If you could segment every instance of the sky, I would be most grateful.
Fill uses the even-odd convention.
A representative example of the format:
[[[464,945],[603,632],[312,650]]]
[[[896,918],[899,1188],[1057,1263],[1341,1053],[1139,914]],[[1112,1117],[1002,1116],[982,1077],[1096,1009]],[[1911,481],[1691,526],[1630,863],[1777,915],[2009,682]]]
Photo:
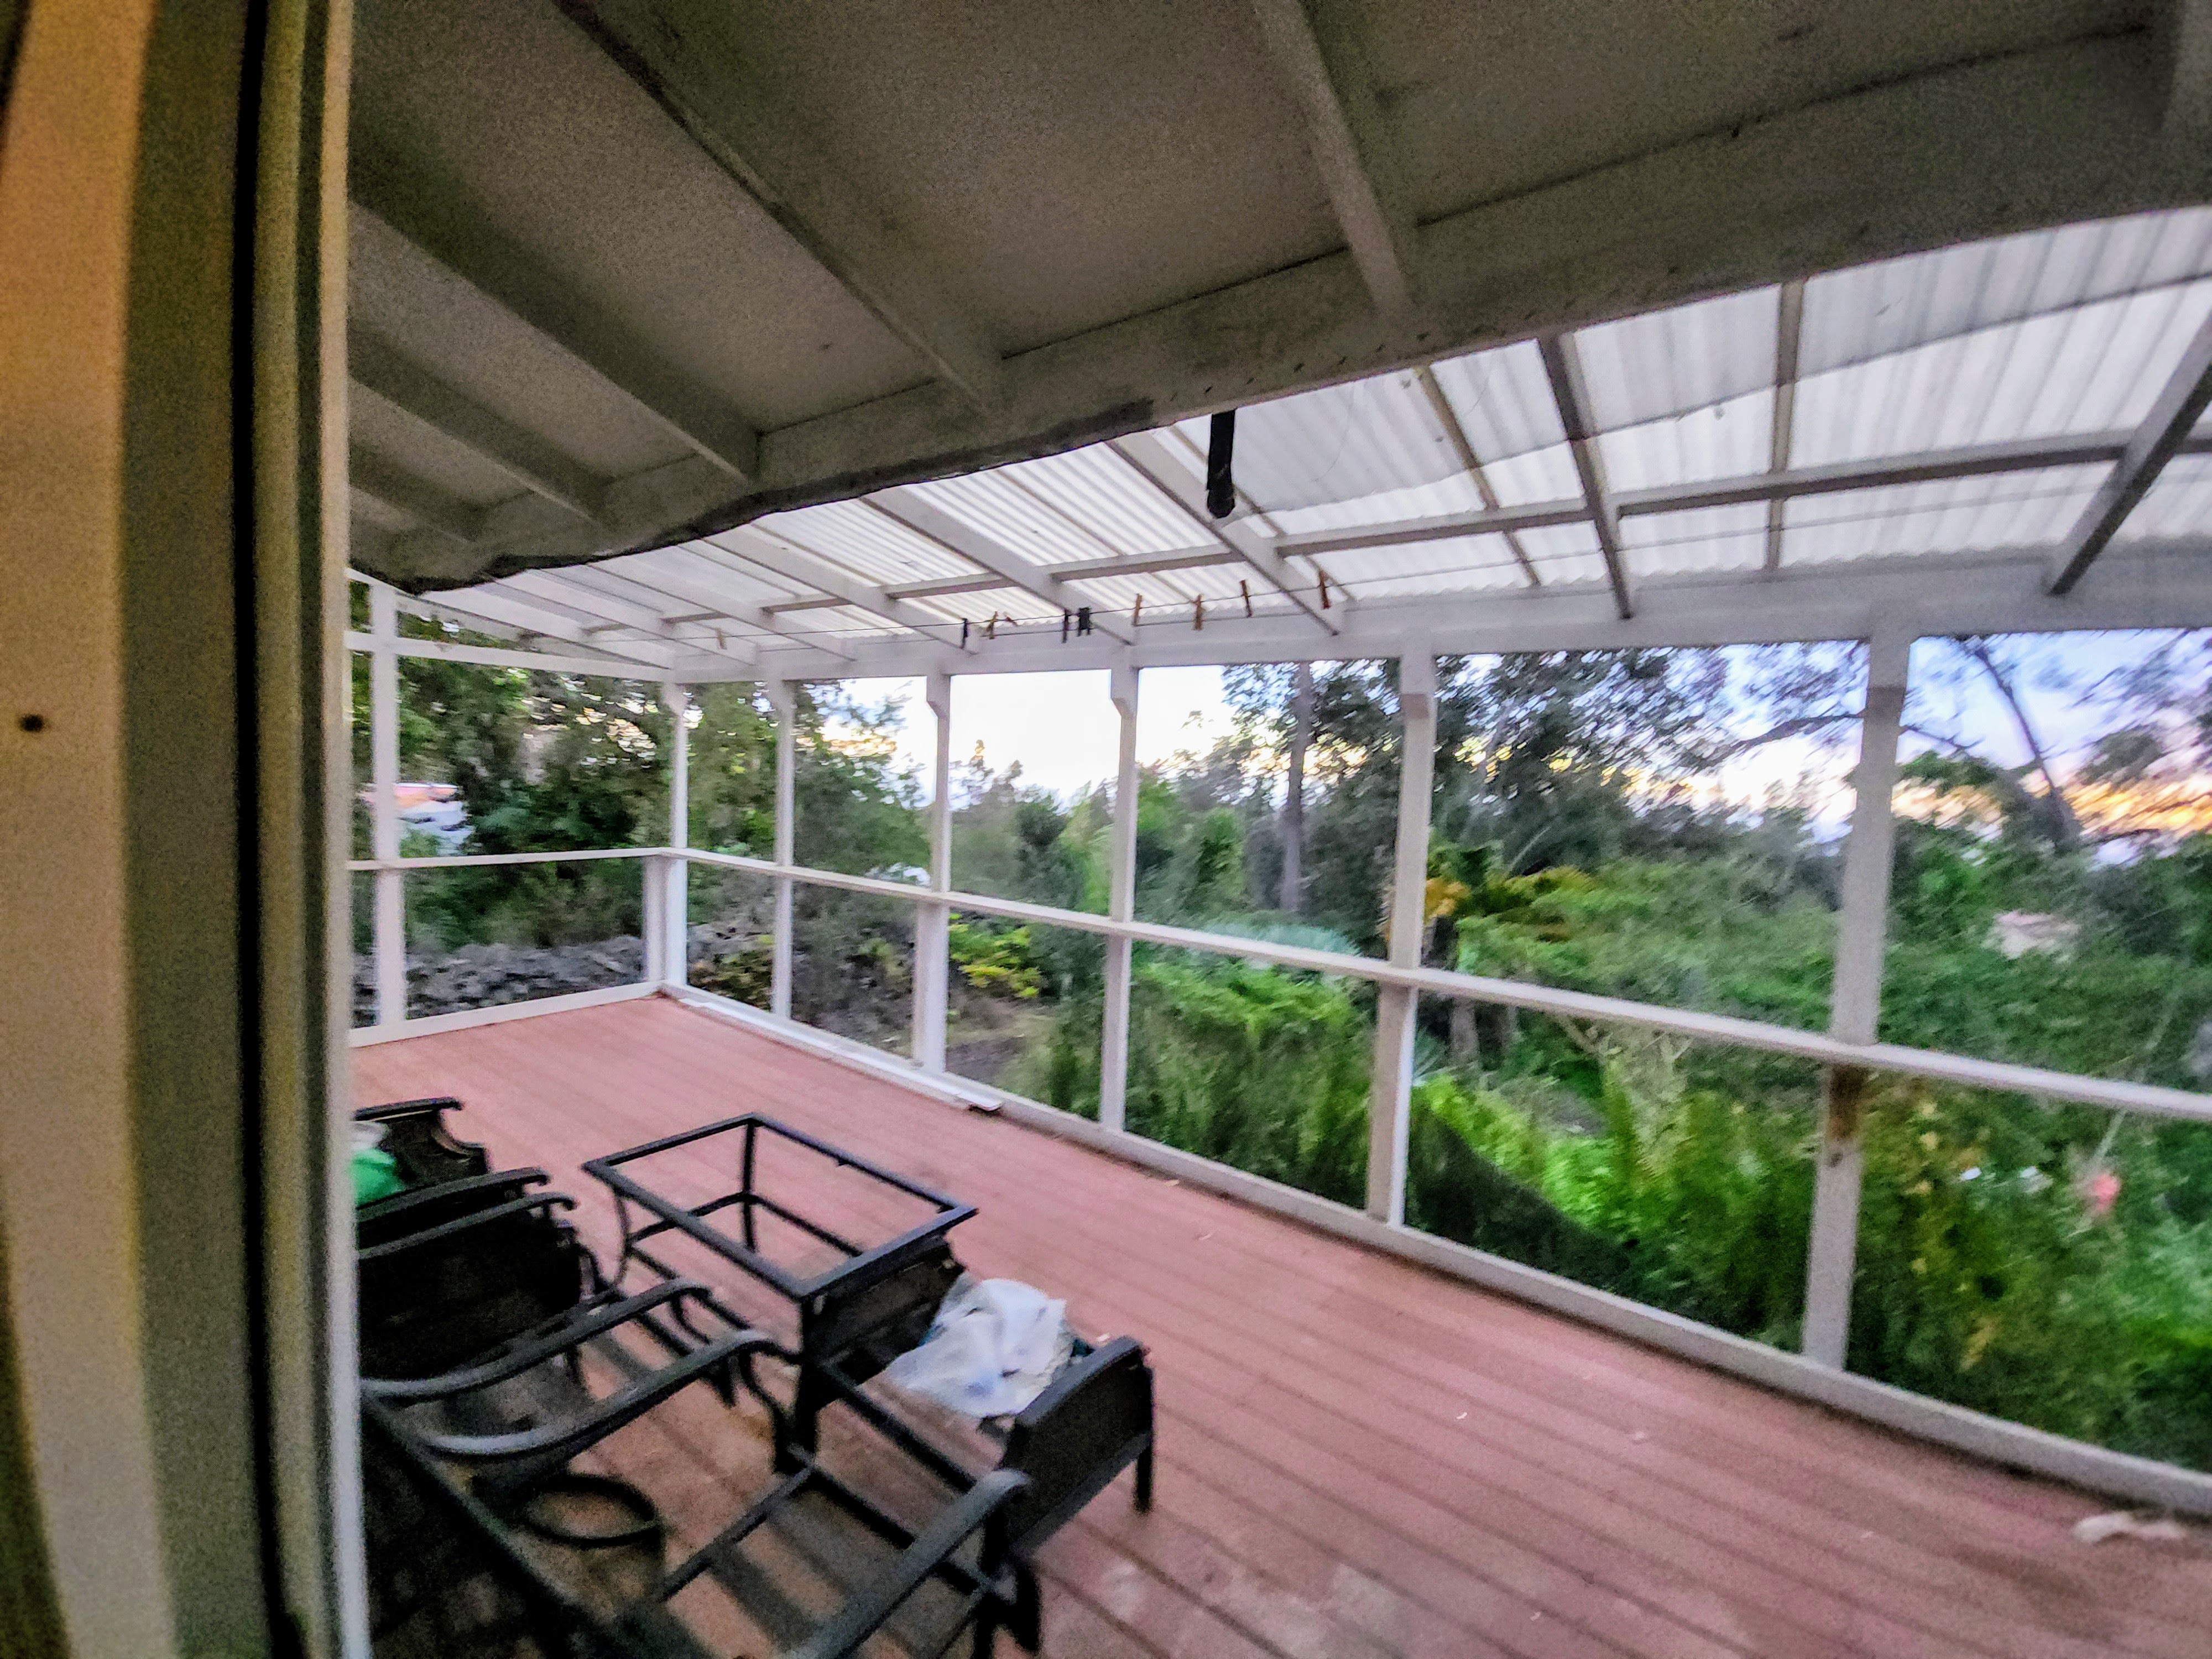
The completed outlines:
[[[966,762],[979,743],[994,770],[1019,760],[1024,781],[1065,798],[1114,775],[1119,728],[1103,671],[958,677],[955,678],[951,749],[956,763]],[[1155,765],[1184,749],[1201,752],[1232,726],[1217,667],[1147,668],[1139,679],[1139,759]],[[1756,750],[1730,764],[1716,782],[1719,794],[1747,805],[1758,805],[1774,793],[1811,784],[1817,820],[1839,826],[1850,806],[1844,780],[1855,756],[1797,743],[1780,743]],[[2015,763],[2026,757],[2009,716],[1985,682],[1969,681],[1956,688],[1937,684],[1929,671],[1942,653],[1936,642],[1923,641],[1915,651],[1916,711],[1986,741],[1990,753]],[[2081,634],[2042,637],[2036,655],[2046,669],[2082,685],[2142,655],[2163,635]],[[2062,758],[2076,758],[2099,737],[2104,717],[2074,690],[2053,684],[2030,684],[2024,698],[2045,739]],[[901,763],[927,776],[933,738],[919,679],[854,681],[848,687],[863,702],[897,696],[906,705],[900,743]],[[1906,753],[1925,747],[1907,739]]]

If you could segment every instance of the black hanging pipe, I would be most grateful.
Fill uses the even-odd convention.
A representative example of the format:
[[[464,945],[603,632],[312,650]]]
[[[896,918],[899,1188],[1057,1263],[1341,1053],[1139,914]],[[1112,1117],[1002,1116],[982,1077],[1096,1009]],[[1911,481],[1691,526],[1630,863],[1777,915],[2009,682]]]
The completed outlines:
[[[1232,471],[1237,413],[1233,409],[1212,416],[1206,471],[1206,510],[1216,520],[1226,519],[1233,514],[1237,501]]]

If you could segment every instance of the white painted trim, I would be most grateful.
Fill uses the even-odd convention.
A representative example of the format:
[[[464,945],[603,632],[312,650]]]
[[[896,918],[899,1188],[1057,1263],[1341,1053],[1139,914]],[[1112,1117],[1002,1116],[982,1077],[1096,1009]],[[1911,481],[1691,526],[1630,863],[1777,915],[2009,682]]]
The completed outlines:
[[[386,871],[402,872],[434,869],[629,859],[651,859],[675,850],[665,846],[528,852],[489,854],[459,854],[349,860],[347,866],[349,871]]]
[[[1668,1032],[1676,1036],[1940,1081],[2187,1121],[2212,1121],[2212,1096],[2117,1079],[2087,1077],[1888,1043],[1850,1043],[1826,1033],[1549,988],[1535,983],[1469,975],[1141,921],[1120,922],[1107,916],[954,891],[945,896],[951,908],[1217,955],[1227,955],[1439,995]],[[696,849],[683,855],[692,860],[785,879],[911,901],[927,897],[926,890],[899,883]]]
[[[1387,923],[1389,962],[1397,968],[1419,968],[1425,926],[1425,890],[1437,727],[1436,665],[1431,654],[1414,651],[1399,660],[1398,687],[1401,727],[1398,811]],[[1366,1212],[1376,1220],[1395,1224],[1403,1220],[1419,993],[1409,986],[1385,986],[1378,992],[1370,1077]]]
[[[658,994],[664,988],[647,981],[440,1015],[405,1019],[392,1024],[353,1028],[349,1036],[349,1046],[357,1048],[543,1015],[559,1013],[640,999]]]
[[[656,666],[611,657],[554,653],[476,646],[453,641],[400,638],[390,647],[395,656],[617,678],[652,678],[660,672]],[[373,651],[377,647],[374,635],[349,629],[343,638],[348,651]]]
[[[775,714],[776,739],[774,814],[775,885],[771,956],[771,1006],[774,1014],[788,1018],[792,1005],[793,968],[793,879],[786,872],[795,857],[795,709],[798,688],[793,681],[769,680],[763,685]]]
[[[657,969],[663,983],[679,988],[688,981],[689,860],[675,856],[667,860],[659,892],[648,895],[647,903],[658,902],[663,910],[662,957]],[[672,848],[682,850],[689,845],[690,705],[688,686],[672,681],[661,686],[662,698],[672,719],[669,842]]]
[[[1814,1362],[1493,1255],[1372,1218],[1353,1209],[977,1083],[927,1078],[893,1057],[710,994],[690,990],[674,999],[785,1043],[905,1086],[942,1103],[996,1110],[1015,1121],[1390,1255],[1702,1364],[1936,1444],[2126,1500],[2212,1516],[2212,1475],[2113,1451],[1971,1411]]]
[[[1832,982],[1830,1030],[1844,1041],[1872,1042],[1877,1034],[1894,841],[1893,798],[1898,773],[1900,727],[1907,692],[1911,641],[1889,636],[1869,641],[1868,680],[1860,732],[1861,751],[1854,774],[1855,801],[1845,846]],[[1808,1359],[1839,1370],[1845,1363],[1858,1235],[1863,1157],[1861,1079],[1854,1073],[1832,1067],[1826,1075],[1810,1226],[1802,1348]]]
[[[1137,750],[1140,672],[1124,665],[1109,672],[1109,696],[1118,716],[1118,758],[1109,850],[1109,914],[1115,921],[1133,919],[1140,779]],[[1125,1119],[1133,947],[1127,938],[1109,936],[1106,942],[1102,1012],[1100,1121],[1110,1130],[1120,1130]]]
[[[402,878],[392,866],[400,855],[401,835],[395,798],[398,770],[397,617],[395,590],[383,583],[372,583],[368,589],[372,643],[370,666],[371,842],[374,868],[372,947],[377,1023],[393,1026],[405,1018],[406,996],[404,893]]]
[[[945,1068],[949,975],[949,908],[941,902],[924,902],[916,907],[910,1017],[910,1049],[917,1063],[930,1072],[942,1072]],[[927,678],[925,700],[933,714],[934,747],[932,770],[932,795],[927,810],[931,890],[942,894],[951,886],[951,677],[940,673]]]

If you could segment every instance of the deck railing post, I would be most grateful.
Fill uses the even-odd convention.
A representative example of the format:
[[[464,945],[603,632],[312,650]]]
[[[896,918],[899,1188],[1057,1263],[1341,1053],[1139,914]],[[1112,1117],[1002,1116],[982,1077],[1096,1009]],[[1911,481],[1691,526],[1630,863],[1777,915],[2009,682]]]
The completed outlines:
[[[915,1062],[927,1071],[940,1073],[945,1069],[949,969],[949,907],[941,902],[924,902],[916,905],[911,1049]],[[934,893],[948,892],[951,887],[951,676],[939,672],[927,676],[926,698],[934,718],[935,744],[932,796],[928,811],[929,884]]]
[[[1109,691],[1119,718],[1119,750],[1109,855],[1109,917],[1121,922],[1133,919],[1139,783],[1137,760],[1139,670],[1124,663],[1112,669]],[[1105,942],[1099,1121],[1109,1131],[1120,1131],[1125,1127],[1133,945],[1127,937],[1109,937]]]
[[[689,879],[690,861],[680,854],[688,846],[689,798],[690,696],[687,685],[668,681],[661,688],[662,701],[671,719],[668,845],[678,854],[665,860],[661,887],[657,892],[648,884],[647,903],[659,902],[665,919],[661,932],[663,956],[657,966],[648,962],[647,979],[657,978],[665,986],[679,988],[688,984]]]
[[[372,856],[380,860],[397,859],[400,855],[401,836],[397,803],[399,764],[397,597],[394,589],[380,582],[368,583],[373,646],[370,653],[370,720]],[[374,876],[373,955],[375,993],[375,1024],[392,1025],[406,1018],[407,996],[404,874],[396,869],[380,869]]]
[[[1832,992],[1831,1034],[1850,1042],[1872,1042],[1877,1032],[1894,833],[1893,802],[1911,641],[1909,636],[1883,635],[1871,641],[1859,760],[1854,773],[1855,801],[1845,848]],[[1807,1358],[1840,1370],[1846,1358],[1863,1165],[1861,1103],[1866,1076],[1858,1067],[1831,1065],[1825,1074],[1810,1234],[1802,1348]]]
[[[1402,730],[1397,832],[1389,895],[1387,960],[1395,966],[1419,967],[1425,918],[1425,885],[1437,723],[1434,655],[1424,649],[1400,659],[1399,690]],[[1377,988],[1376,1027],[1369,1097],[1370,1120],[1367,1212],[1375,1219],[1392,1224],[1402,1224],[1418,993],[1409,988],[1382,986]]]
[[[764,686],[775,716],[776,728],[774,857],[778,866],[790,866],[794,856],[795,785],[795,716],[797,682],[771,679]],[[775,904],[772,942],[770,1012],[775,1016],[789,1018],[792,1008],[793,881],[787,876],[775,878]]]

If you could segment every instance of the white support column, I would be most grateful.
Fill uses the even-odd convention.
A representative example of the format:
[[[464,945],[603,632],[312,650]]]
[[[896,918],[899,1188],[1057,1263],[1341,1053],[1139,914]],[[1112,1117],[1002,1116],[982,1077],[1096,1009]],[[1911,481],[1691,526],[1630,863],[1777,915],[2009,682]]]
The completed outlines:
[[[911,1051],[915,1062],[926,1071],[943,1073],[945,1060],[946,1011],[949,984],[949,907],[939,902],[916,905],[914,963]],[[934,716],[935,747],[932,797],[928,811],[931,890],[947,893],[951,887],[951,676],[936,672],[927,678],[927,702]]]
[[[778,865],[789,865],[793,860],[795,808],[795,682],[772,679],[764,685],[776,719],[776,744],[774,857]],[[791,1016],[793,967],[793,880],[786,877],[775,878],[770,1003],[770,1013],[787,1019]]]
[[[396,793],[399,770],[396,592],[389,586],[374,581],[368,585],[371,625],[370,738],[372,796],[372,856],[380,860],[397,859],[401,850]],[[375,994],[375,1024],[390,1025],[406,1018],[406,981],[404,876],[395,869],[374,872],[373,939]]]
[[[662,930],[663,957],[657,971],[661,984],[679,988],[688,984],[689,860],[679,856],[664,860],[663,890],[658,896],[665,916]],[[662,699],[672,721],[669,846],[680,850],[688,847],[690,702],[687,686],[671,681],[662,685]],[[656,976],[649,968],[647,978]]]
[[[1877,1031],[1893,842],[1893,798],[1898,770],[1898,746],[1907,685],[1911,638],[1890,635],[1870,641],[1868,689],[1861,727],[1861,754],[1854,775],[1856,799],[1845,848],[1832,993],[1831,1034],[1850,1042],[1871,1042]],[[1861,1107],[1866,1073],[1854,1066],[1830,1066],[1824,1078],[1822,1115],[1811,1225],[1802,1350],[1808,1359],[1840,1370],[1846,1354],[1863,1164]]]
[[[1434,655],[1425,650],[1401,659],[1399,695],[1403,727],[1398,823],[1389,902],[1387,959],[1395,966],[1419,967],[1424,928],[1426,872],[1437,722]],[[1370,1080],[1367,1212],[1373,1218],[1392,1224],[1402,1224],[1418,993],[1407,988],[1379,987]]]
[[[1112,669],[1109,694],[1119,717],[1119,756],[1109,855],[1109,916],[1117,921],[1133,920],[1139,782],[1137,759],[1139,672],[1125,663]],[[1109,938],[1105,943],[1099,1121],[1109,1131],[1121,1131],[1125,1126],[1133,945],[1127,938]]]

